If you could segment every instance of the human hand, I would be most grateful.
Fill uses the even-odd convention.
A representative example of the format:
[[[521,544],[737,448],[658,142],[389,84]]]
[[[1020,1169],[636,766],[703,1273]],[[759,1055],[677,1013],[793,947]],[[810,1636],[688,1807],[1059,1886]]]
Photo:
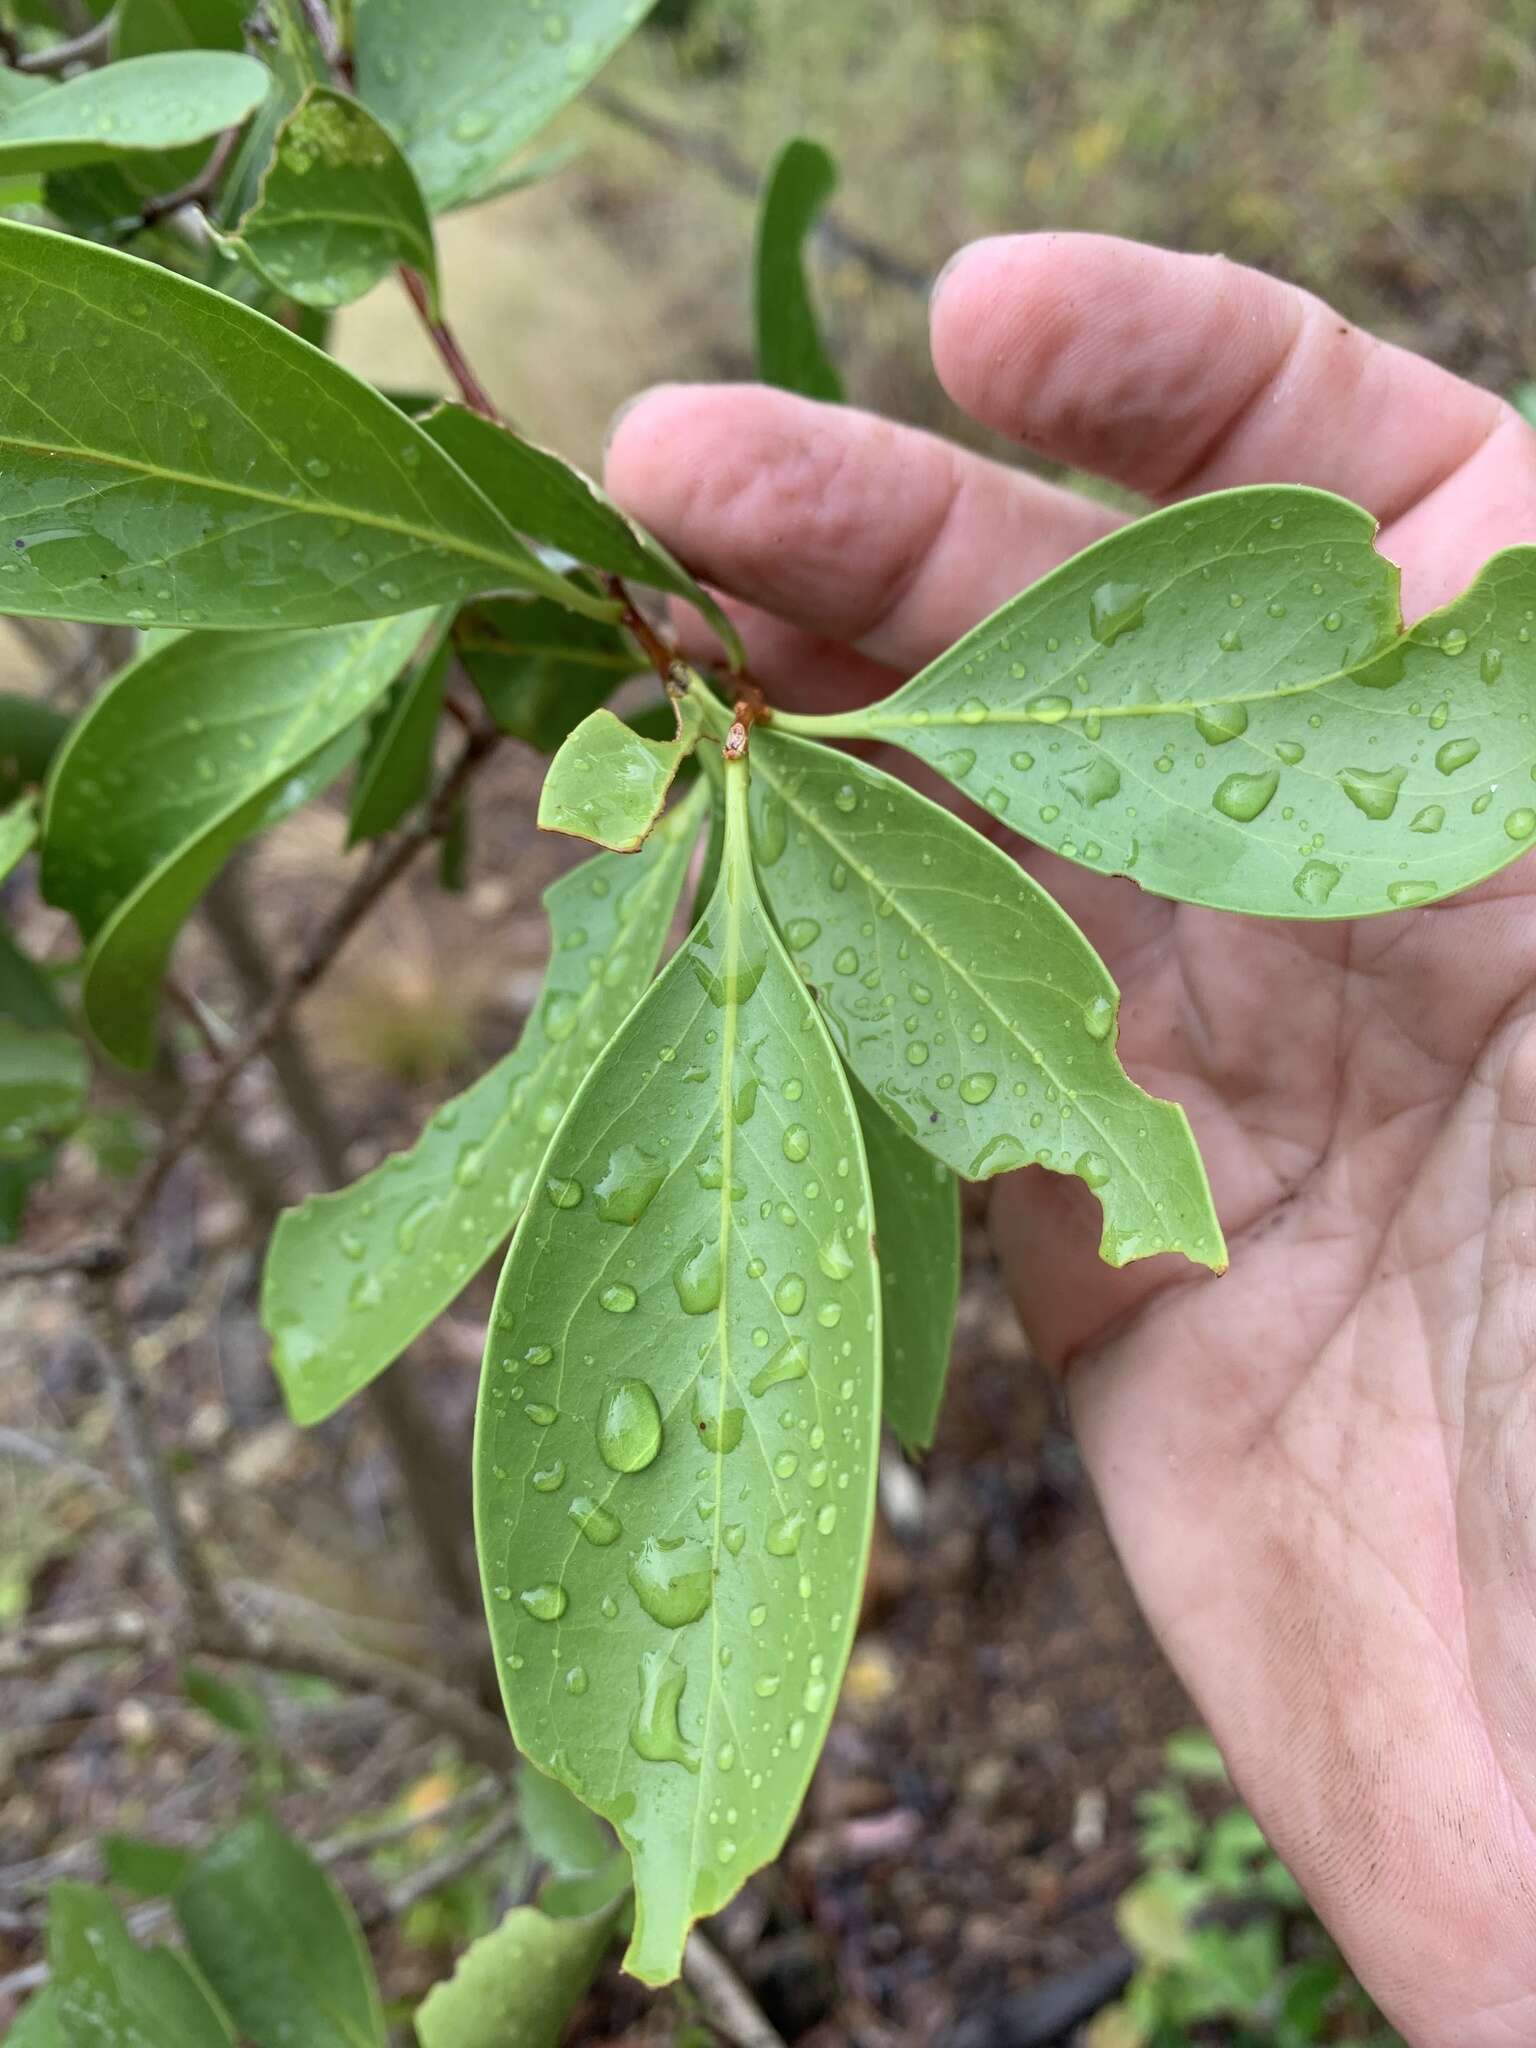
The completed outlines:
[[[1123,988],[1119,1050],[1139,1083],[1185,1104],[1202,1147],[1233,1261],[1219,1280],[1165,1257],[1115,1273],[1098,1265],[1092,1200],[1080,1185],[1031,1169],[995,1184],[993,1227],[1025,1325],[1047,1362],[1069,1368],[1072,1411],[1113,1531],[1144,1607],[1225,1753],[1239,1787],[1374,1995],[1414,2048],[1513,2048],[1536,2039],[1536,855],[1448,903],[1355,924],[1252,921],[1165,902],[1019,842],[1009,842],[1086,930]],[[1298,290],[1234,266],[1090,236],[997,238],[962,251],[934,293],[933,352],[941,381],[967,411],[1041,454],[1118,479],[1160,502],[1227,485],[1291,480],[1338,491],[1376,513],[1412,619],[1455,595],[1499,547],[1536,539],[1536,434],[1495,397],[1362,333]],[[884,694],[1009,596],[1118,523],[1106,508],[889,422],[754,387],[662,387],[625,414],[609,450],[609,488],[704,577],[737,598],[752,667],[774,702],[821,711]]]

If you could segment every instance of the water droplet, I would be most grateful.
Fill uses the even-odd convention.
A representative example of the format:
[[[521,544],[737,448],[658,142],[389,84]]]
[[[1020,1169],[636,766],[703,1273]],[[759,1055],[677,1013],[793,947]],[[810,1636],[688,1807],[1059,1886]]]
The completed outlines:
[[[639,1669],[640,1699],[629,1733],[630,1745],[643,1760],[659,1763],[677,1763],[692,1774],[699,1770],[699,1753],[683,1739],[679,1725],[679,1706],[687,1681],[687,1668],[677,1661],[670,1646],[644,1653]]]
[[[855,786],[849,782],[839,785],[833,797],[833,805],[840,813],[849,814],[858,808],[859,795]]]
[[[749,1391],[755,1397],[759,1397],[773,1387],[805,1377],[809,1369],[809,1355],[805,1342],[797,1337],[785,1342],[759,1370],[751,1381]]]
[[[331,465],[324,458],[313,456],[306,460],[304,466],[307,473],[313,478],[319,480],[328,477],[331,472]]]
[[[769,1555],[777,1557],[787,1557],[795,1554],[798,1550],[806,1519],[804,1513],[797,1511],[777,1520],[769,1526],[765,1539],[765,1547]]]
[[[1502,673],[1503,659],[1501,652],[1495,648],[1486,649],[1480,659],[1480,674],[1485,683],[1491,685],[1497,681]]]
[[[696,1315],[710,1313],[719,1307],[723,1288],[723,1262],[720,1242],[699,1237],[686,1248],[674,1266],[672,1274],[674,1289],[685,1314]]]
[[[1295,766],[1300,764],[1305,756],[1305,748],[1299,743],[1282,741],[1275,744],[1275,754],[1285,766]]]
[[[586,1540],[595,1547],[606,1548],[613,1544],[622,1533],[622,1525],[617,1517],[607,1509],[587,1496],[576,1496],[570,1503],[568,1514]]]
[[[704,1545],[679,1537],[663,1538],[650,1536],[631,1559],[627,1577],[647,1615],[662,1625],[676,1630],[697,1620],[709,1607],[713,1590],[711,1552]]]
[[[573,1696],[580,1697],[587,1692],[589,1682],[587,1673],[581,1665],[574,1665],[564,1675],[565,1690]]]
[[[794,1271],[782,1276],[773,1291],[773,1300],[780,1313],[789,1316],[798,1314],[803,1308],[806,1296],[806,1285],[802,1276]]]
[[[635,1308],[638,1298],[635,1288],[626,1282],[614,1282],[604,1287],[598,1295],[599,1304],[605,1311],[615,1314],[627,1314]]]
[[[824,1536],[831,1534],[835,1528],[838,1512],[836,1505],[829,1502],[818,1510],[816,1518],[816,1526],[818,1533]]]
[[[547,1466],[536,1469],[532,1475],[532,1484],[536,1490],[547,1493],[558,1491],[564,1482],[566,1471],[565,1462],[557,1459]]]
[[[781,1148],[786,1159],[795,1163],[803,1161],[808,1155],[810,1148],[810,1134],[804,1125],[792,1124],[783,1129]]]
[[[1536,831],[1536,810],[1522,807],[1509,813],[1504,822],[1504,828],[1509,838],[1517,842],[1522,842],[1530,838]]]
[[[383,1298],[383,1287],[376,1274],[366,1272],[358,1275],[348,1293],[348,1306],[355,1311],[367,1310],[378,1306]]]
[[[1089,632],[1100,645],[1111,646],[1122,636],[1136,631],[1144,623],[1144,614],[1149,592],[1139,584],[1110,582],[1099,585],[1091,594],[1089,602]]]
[[[792,919],[785,925],[784,935],[790,949],[798,951],[808,949],[820,935],[821,926],[815,919],[806,917]]]
[[[523,1354],[523,1363],[529,1366],[536,1367],[547,1365],[552,1362],[553,1356],[552,1348],[546,1344],[535,1344],[528,1347]]]
[[[753,841],[755,857],[761,866],[774,866],[782,856],[788,843],[788,814],[783,801],[771,793],[765,793],[758,806]]]
[[[551,1176],[546,1180],[546,1189],[551,1205],[560,1210],[569,1210],[579,1205],[583,1198],[584,1190],[579,1180],[571,1177]]]
[[[666,1169],[653,1153],[638,1144],[623,1144],[614,1151],[593,1189],[597,1213],[606,1221],[631,1227],[640,1220],[665,1181]]]
[[[454,1179],[457,1186],[465,1189],[475,1186],[483,1178],[488,1142],[468,1144],[461,1149],[454,1166]]]
[[[1084,1022],[1088,1035],[1093,1039],[1101,1042],[1108,1038],[1113,1027],[1115,1016],[1115,1004],[1112,999],[1100,995],[1093,998],[1084,1013]]]
[[[1335,610],[1331,610],[1323,616],[1321,623],[1324,630],[1330,633],[1337,632],[1341,628],[1343,621],[1341,612]]]
[[[1022,773],[1030,771],[1034,765],[1034,757],[1026,751],[1021,750],[1010,754],[1010,764],[1016,770]]]
[[[1342,877],[1340,869],[1329,862],[1318,860],[1308,860],[1292,880],[1293,891],[1301,901],[1315,907],[1324,904]]]
[[[399,1218],[394,1234],[397,1247],[403,1255],[411,1255],[427,1222],[439,1206],[439,1199],[434,1195],[429,1194],[416,1198]]]
[[[1105,1185],[1112,1175],[1108,1162],[1099,1154],[1087,1150],[1075,1160],[1074,1170],[1090,1189],[1098,1189]]]
[[[727,1455],[738,1446],[744,1429],[745,1415],[742,1407],[724,1402],[721,1378],[707,1379],[702,1376],[695,1382],[693,1396],[693,1418],[696,1434],[706,1450],[715,1455]]]
[[[836,1231],[829,1240],[818,1249],[817,1262],[822,1273],[830,1280],[840,1282],[846,1280],[853,1269],[853,1258],[841,1233]]]
[[[958,1092],[962,1100],[971,1105],[978,1105],[988,1100],[995,1091],[997,1076],[989,1071],[967,1074],[960,1083]]]
[[[1346,796],[1369,819],[1380,823],[1391,817],[1396,805],[1399,790],[1407,769],[1396,767],[1382,772],[1362,769],[1347,769],[1340,771],[1337,779]]]
[[[597,1445],[605,1463],[620,1473],[633,1473],[645,1469],[654,1461],[662,1442],[662,1424],[659,1406],[651,1387],[642,1380],[631,1378],[619,1381],[603,1398],[596,1429]]]
[[[1388,886],[1387,893],[1390,902],[1396,907],[1413,907],[1429,900],[1436,894],[1436,885],[1430,881],[1416,881],[1408,880],[1394,882]]]
[[[1194,721],[1198,732],[1210,745],[1217,746],[1227,743],[1246,732],[1250,718],[1246,707],[1241,701],[1223,701],[1199,707],[1194,714]]]
[[[1268,770],[1255,773],[1236,773],[1228,777],[1219,785],[1211,801],[1215,808],[1236,822],[1252,822],[1260,816],[1273,798],[1279,783],[1278,771]]]
[[[1475,760],[1481,751],[1480,742],[1475,738],[1469,736],[1445,742],[1435,753],[1435,766],[1444,776],[1452,775]]]
[[[558,1410],[547,1403],[531,1402],[524,1405],[524,1414],[538,1427],[546,1427],[558,1420]]]
[[[1103,755],[1096,755],[1063,772],[1060,779],[1071,795],[1087,809],[1115,796],[1121,788],[1121,774],[1115,764]]]
[[[1457,657],[1465,651],[1469,637],[1465,630],[1458,626],[1451,626],[1443,632],[1439,644],[1441,653],[1449,657]]]
[[[458,115],[452,123],[452,133],[455,139],[467,143],[481,139],[489,133],[493,124],[491,115],[479,110],[466,110]]]
[[[1049,725],[1058,724],[1071,714],[1073,707],[1070,698],[1056,693],[1044,693],[1030,700],[1024,708],[1027,714],[1037,722]]]
[[[757,1697],[767,1699],[775,1697],[781,1688],[782,1678],[776,1674],[765,1674],[754,1681],[754,1691]]]
[[[518,1596],[519,1602],[533,1618],[542,1622],[558,1621],[568,1609],[568,1597],[563,1587],[553,1583],[541,1583],[522,1591]]]
[[[1448,721],[1451,707],[1448,701],[1441,701],[1430,714],[1427,722],[1432,730],[1442,730]]]
[[[906,1046],[906,1060],[909,1065],[918,1066],[926,1064],[930,1056],[930,1049],[925,1041],[918,1039],[911,1039]]]
[[[1430,804],[1419,810],[1410,822],[1410,830],[1420,833],[1434,833],[1439,831],[1444,823],[1445,815],[1444,806],[1437,804]]]

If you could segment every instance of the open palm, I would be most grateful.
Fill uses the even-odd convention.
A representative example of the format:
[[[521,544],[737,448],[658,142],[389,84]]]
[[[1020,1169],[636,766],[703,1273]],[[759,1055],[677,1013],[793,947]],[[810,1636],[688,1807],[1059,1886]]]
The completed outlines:
[[[1098,1265],[1092,1200],[1080,1186],[1031,1169],[996,1184],[993,1224],[1025,1324],[1046,1360],[1070,1368],[1073,1412],[1117,1541],[1149,1617],[1225,1750],[1240,1786],[1378,2000],[1416,2048],[1510,2048],[1536,2040],[1536,1013],[1536,871],[1530,858],[1447,904],[1356,924],[1274,924],[1175,906],[1022,845],[1019,854],[1084,926],[1124,989],[1119,1048],[1140,1083],[1185,1104],[1201,1142],[1233,1259],[1219,1281],[1164,1258],[1114,1274]],[[1306,294],[1235,266],[1085,236],[1030,236],[973,244],[934,294],[933,348],[940,377],[961,406],[1033,449],[1166,500],[1228,485],[1291,480],[1336,490],[1376,512],[1412,618],[1453,596],[1498,547],[1536,539],[1536,434],[1495,398],[1358,331]],[[1008,596],[1118,523],[1105,508],[878,419],[753,388],[665,388],[626,414],[610,447],[609,484],[676,551],[737,599],[754,669],[775,701],[818,710],[883,694]]]

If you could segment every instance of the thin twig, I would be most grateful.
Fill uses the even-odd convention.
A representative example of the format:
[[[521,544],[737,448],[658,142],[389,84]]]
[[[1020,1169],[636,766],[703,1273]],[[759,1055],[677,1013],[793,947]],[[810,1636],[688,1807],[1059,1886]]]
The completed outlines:
[[[775,2030],[725,1957],[697,1928],[689,1936],[683,1955],[683,1977],[694,1993],[709,2023],[739,2048],[786,2048],[782,2036]]]
[[[76,63],[94,67],[105,60],[112,30],[111,15],[78,35],[40,50],[20,54],[10,60],[14,69],[23,74],[58,75]]]
[[[0,1254],[0,1284],[12,1280],[48,1277],[69,1274],[91,1277],[102,1277],[119,1271],[126,1260],[127,1249],[122,1237],[118,1236],[91,1239],[49,1252],[8,1251]]]
[[[453,1883],[480,1864],[518,1832],[520,1822],[517,1808],[510,1804],[467,1843],[461,1844],[424,1864],[388,1889],[380,1899],[378,1913],[363,1916],[397,1919],[423,1899]]]
[[[184,1627],[200,1631],[211,1628],[223,1618],[223,1604],[212,1575],[183,1514],[156,1434],[148,1399],[131,1350],[131,1342],[110,1277],[93,1280],[87,1296],[87,1313],[104,1375],[111,1391],[134,1490],[151,1515],[165,1562],[182,1598]]]
[[[337,84],[348,90],[352,88],[353,80],[351,59],[343,43],[335,21],[324,0],[300,0],[301,10],[319,48],[322,58]]]
[[[478,378],[449,326],[432,314],[425,284],[410,266],[400,265],[397,273],[420,318],[422,325],[465,404],[471,409],[495,423],[501,424],[500,412]]]
[[[202,204],[212,197],[224,174],[242,131],[240,127],[233,126],[220,133],[207,160],[198,172],[181,186],[169,192],[146,199],[136,214],[117,224],[114,231],[119,241],[148,228],[186,206]]]

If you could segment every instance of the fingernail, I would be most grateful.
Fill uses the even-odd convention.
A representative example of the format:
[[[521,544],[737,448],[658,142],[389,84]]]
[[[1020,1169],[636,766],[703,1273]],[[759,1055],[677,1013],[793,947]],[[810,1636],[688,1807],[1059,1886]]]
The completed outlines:
[[[951,273],[966,259],[975,244],[965,244],[953,253],[945,263],[935,277],[929,291],[929,303],[930,313],[936,304]]]
[[[625,419],[638,407],[646,401],[659,386],[650,386],[632,395],[620,404],[611,416],[604,433],[602,447],[605,459]]]

